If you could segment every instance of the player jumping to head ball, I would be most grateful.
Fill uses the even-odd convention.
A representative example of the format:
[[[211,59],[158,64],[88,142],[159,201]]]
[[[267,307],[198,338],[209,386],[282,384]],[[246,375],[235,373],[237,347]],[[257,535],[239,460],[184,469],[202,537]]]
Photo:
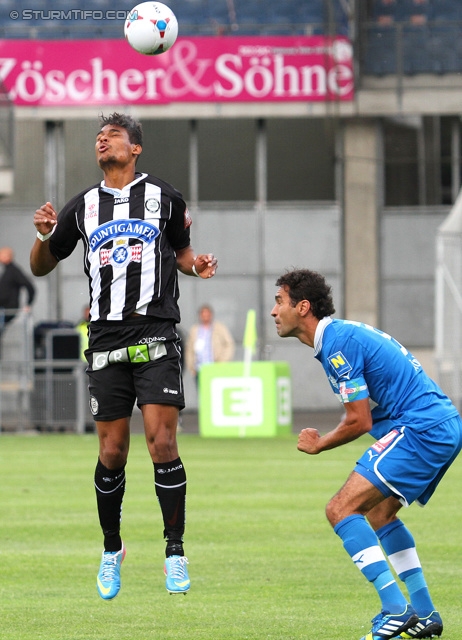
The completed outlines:
[[[89,280],[90,300],[89,345],[87,351],[90,403],[99,438],[99,455],[94,476],[99,518],[104,537],[104,549],[97,579],[98,594],[104,599],[113,599],[120,590],[120,567],[126,552],[120,534],[121,509],[125,488],[125,471],[130,441],[130,419],[135,401],[141,409],[147,444],[154,466],[155,489],[163,516],[166,551],[165,569],[167,590],[172,593],[184,593],[191,587],[183,547],[185,517],[186,473],[178,451],[176,436],[179,412],[184,406],[179,340],[175,325],[180,322],[178,303],[178,270],[187,275],[209,278],[215,275],[217,262],[213,254],[195,255],[190,243],[190,215],[180,193],[170,185],[148,174],[136,172],[135,165],[142,151],[142,127],[130,116],[114,113],[107,117],[101,117],[101,127],[96,137],[96,159],[103,172],[103,181],[83,191],[69,201],[58,215],[49,201],[36,211],[34,221],[38,236],[31,250],[31,270],[37,276],[46,275],[73,252],[80,239],[84,245],[84,270]]]

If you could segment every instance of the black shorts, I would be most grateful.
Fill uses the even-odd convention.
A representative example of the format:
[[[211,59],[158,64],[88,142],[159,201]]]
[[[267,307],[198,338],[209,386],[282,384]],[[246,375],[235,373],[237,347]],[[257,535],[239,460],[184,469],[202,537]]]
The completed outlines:
[[[91,323],[89,334],[89,346],[85,353],[88,363],[87,373],[89,377],[90,409],[95,419],[105,421],[131,416],[135,402],[140,407],[146,404],[175,405],[180,409],[184,408],[184,394],[181,363],[181,345],[174,323],[157,320],[136,319],[127,323]]]

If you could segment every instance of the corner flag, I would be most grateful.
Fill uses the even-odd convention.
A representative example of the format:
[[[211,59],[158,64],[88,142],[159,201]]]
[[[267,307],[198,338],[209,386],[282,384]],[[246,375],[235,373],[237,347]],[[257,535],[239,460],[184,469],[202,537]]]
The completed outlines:
[[[245,328],[243,339],[243,346],[245,351],[250,353],[255,354],[256,350],[257,340],[256,313],[254,309],[250,309],[247,313],[246,323]]]

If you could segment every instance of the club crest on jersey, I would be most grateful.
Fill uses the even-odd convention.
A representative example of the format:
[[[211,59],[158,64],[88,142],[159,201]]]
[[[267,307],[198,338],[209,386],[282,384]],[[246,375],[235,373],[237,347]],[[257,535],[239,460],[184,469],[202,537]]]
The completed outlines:
[[[130,262],[141,262],[142,252],[142,244],[138,244],[130,246],[127,241],[120,239],[114,243],[114,247],[111,249],[100,249],[100,263],[101,267],[109,265],[121,268],[126,266]]]
[[[161,206],[160,201],[155,198],[148,198],[145,203],[145,209],[151,213],[158,213],[160,210]]]

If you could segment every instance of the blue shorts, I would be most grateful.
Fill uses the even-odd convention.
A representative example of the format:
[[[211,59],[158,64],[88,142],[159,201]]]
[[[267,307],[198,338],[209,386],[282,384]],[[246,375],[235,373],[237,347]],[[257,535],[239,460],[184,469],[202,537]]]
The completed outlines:
[[[458,415],[450,419],[422,432],[404,426],[395,428],[371,446],[356,463],[355,471],[367,479],[386,497],[394,496],[406,507],[415,501],[422,506],[427,503],[444,475],[462,448],[462,420]]]

